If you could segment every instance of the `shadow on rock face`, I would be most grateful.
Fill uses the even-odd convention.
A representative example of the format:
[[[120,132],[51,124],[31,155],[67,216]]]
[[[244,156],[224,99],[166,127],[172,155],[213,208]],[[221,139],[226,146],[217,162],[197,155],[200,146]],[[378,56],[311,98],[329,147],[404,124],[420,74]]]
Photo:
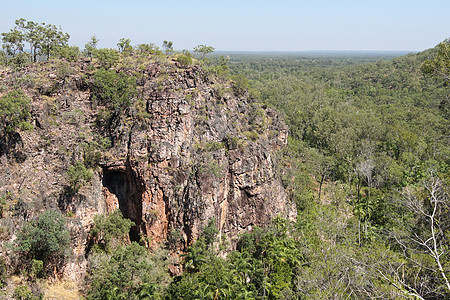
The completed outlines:
[[[109,168],[104,168],[102,182],[104,187],[108,189],[110,193],[114,194],[117,198],[118,202],[118,206],[124,217],[129,219],[136,224],[130,229],[130,240],[139,242],[140,238],[142,218],[142,193],[143,195],[142,185],[134,172],[128,168],[123,169]]]

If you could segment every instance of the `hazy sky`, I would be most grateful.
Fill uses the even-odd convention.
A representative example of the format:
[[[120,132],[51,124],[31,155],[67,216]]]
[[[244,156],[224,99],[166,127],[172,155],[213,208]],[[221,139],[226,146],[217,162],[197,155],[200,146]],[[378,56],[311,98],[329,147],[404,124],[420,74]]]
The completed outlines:
[[[99,47],[115,47],[120,38],[130,38],[133,45],[141,43],[153,43],[161,46],[163,40],[172,40],[176,50],[190,49],[199,44],[213,45],[217,50],[247,50],[261,51],[280,50],[284,51],[309,50],[395,50],[418,51],[433,47],[450,36],[450,0],[292,0],[267,1],[263,0],[230,0],[226,1],[202,0],[181,1],[177,0],[129,0],[125,1],[107,0],[76,1],[30,0],[0,0],[0,32],[8,32],[14,25],[14,20],[22,18],[61,26],[63,31],[69,33],[71,37],[69,44],[83,47],[94,33],[99,39]]]

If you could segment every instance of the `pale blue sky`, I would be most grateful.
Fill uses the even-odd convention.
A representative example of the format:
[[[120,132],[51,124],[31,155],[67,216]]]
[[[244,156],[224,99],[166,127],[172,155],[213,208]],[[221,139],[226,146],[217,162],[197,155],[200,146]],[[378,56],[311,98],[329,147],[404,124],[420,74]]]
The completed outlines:
[[[450,36],[450,0],[338,0],[334,1],[328,0],[279,0],[275,1],[257,0],[236,0],[220,1],[192,0],[188,1],[170,0],[147,1],[141,0],[118,1],[114,0],[85,1],[23,0],[0,0],[0,32],[6,32],[14,26],[14,20],[22,17],[28,20],[48,23],[61,26],[63,30],[71,35],[70,44],[83,47],[94,33],[99,39],[99,47],[115,47],[121,37],[130,38],[133,45],[141,43],[154,43],[160,46],[163,40],[173,40],[175,49],[192,49],[195,45],[204,44],[212,45],[218,50],[264,51],[278,50],[285,51],[320,50],[393,50],[418,51],[433,47],[441,41]]]

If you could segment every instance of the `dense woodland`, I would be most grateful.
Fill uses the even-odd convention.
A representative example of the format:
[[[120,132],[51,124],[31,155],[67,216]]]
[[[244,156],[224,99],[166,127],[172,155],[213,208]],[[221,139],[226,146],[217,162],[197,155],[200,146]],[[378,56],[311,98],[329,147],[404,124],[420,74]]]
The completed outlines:
[[[138,243],[123,243],[133,223],[118,213],[96,218],[91,234],[96,242],[89,254],[89,272],[82,292],[87,299],[414,299],[448,299],[450,295],[449,186],[450,174],[449,121],[450,46],[447,40],[432,49],[395,58],[372,55],[231,55],[227,58],[211,55],[212,47],[199,45],[194,53],[174,51],[172,42],[164,42],[162,49],[152,44],[132,47],[129,39],[119,40],[118,49],[96,49],[97,38],[93,37],[83,51],[67,45],[68,35],[49,25],[40,25],[19,20],[15,29],[3,35],[2,64],[18,70],[40,59],[56,59],[77,60],[80,56],[100,62],[104,68],[97,71],[98,97],[117,99],[111,104],[114,111],[127,101],[102,93],[107,90],[102,86],[112,76],[107,69],[125,56],[137,53],[176,57],[181,64],[198,64],[216,76],[230,78],[238,88],[265,106],[276,108],[289,126],[289,146],[276,154],[279,166],[278,173],[298,210],[297,222],[277,218],[268,228],[255,228],[241,236],[236,250],[224,257],[219,254],[223,242],[218,240],[214,220],[204,229],[202,237],[187,249],[183,257],[184,274],[173,277],[168,272],[170,240],[158,250],[151,252]],[[17,287],[13,296],[17,299],[35,299],[31,287],[38,278],[47,278],[52,275],[45,272],[45,266],[57,263],[67,255],[70,247],[63,215],[47,211],[24,226],[17,240],[17,255],[31,263],[26,271],[30,284]],[[17,115],[13,112],[28,105],[24,95],[18,90],[0,98],[0,120],[4,136],[16,128],[26,128],[27,115]],[[85,165],[70,170],[77,179],[72,186],[90,179]],[[3,258],[0,265],[1,283],[6,284],[9,275]],[[48,37],[33,44],[33,32],[48,32]],[[127,98],[129,82],[123,78],[123,98]],[[31,55],[23,50],[26,41],[33,45]],[[7,200],[7,195],[2,195],[2,206]]]

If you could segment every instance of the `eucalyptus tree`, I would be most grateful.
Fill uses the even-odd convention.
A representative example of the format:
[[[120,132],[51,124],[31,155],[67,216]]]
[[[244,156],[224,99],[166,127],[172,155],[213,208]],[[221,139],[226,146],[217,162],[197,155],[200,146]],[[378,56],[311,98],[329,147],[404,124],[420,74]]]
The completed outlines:
[[[97,48],[97,43],[98,45],[99,39],[94,35],[93,35],[88,43],[85,44],[85,49],[84,53],[92,60],[92,58]]]
[[[163,43],[163,48],[165,51],[167,55],[168,55],[173,52],[173,42],[171,41],[164,40]]]
[[[23,33],[25,41],[29,43],[31,53],[33,61],[36,62],[39,49],[42,47],[41,43],[43,36],[43,24],[39,24],[32,21],[28,21],[22,18],[15,21],[16,29],[21,31]]]
[[[24,47],[24,37],[23,33],[19,30],[15,28],[8,31],[10,32],[5,33],[1,33],[2,37],[2,41],[3,43],[2,48],[5,50],[6,54],[15,57],[16,53],[18,52],[22,52]]]
[[[194,52],[201,54],[200,59],[204,59],[206,55],[211,53],[214,52],[215,48],[211,46],[203,45],[196,45],[198,46],[194,47]]]
[[[55,25],[47,24],[42,24],[43,35],[40,44],[41,53],[47,56],[47,61],[50,57],[51,51],[60,46],[66,46],[69,39],[70,35],[61,31],[61,28],[56,27]]]

